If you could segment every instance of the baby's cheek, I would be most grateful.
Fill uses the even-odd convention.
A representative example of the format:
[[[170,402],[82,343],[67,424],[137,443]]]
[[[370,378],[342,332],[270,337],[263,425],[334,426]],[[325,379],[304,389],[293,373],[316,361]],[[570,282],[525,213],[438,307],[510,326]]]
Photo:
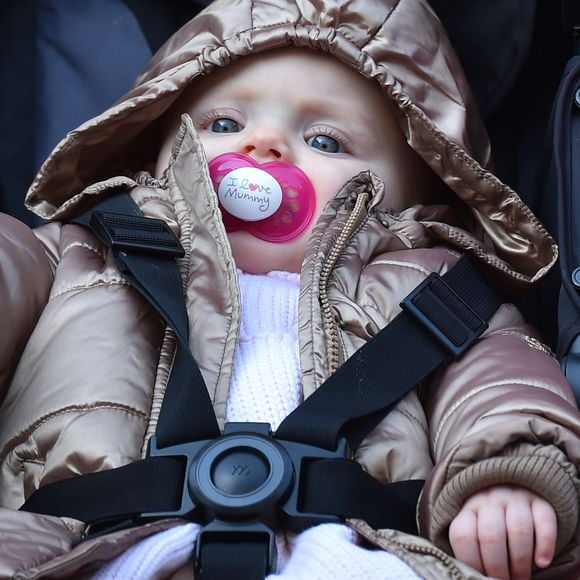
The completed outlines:
[[[311,167],[311,171],[307,173],[312,181],[319,201],[322,207],[331,199],[352,179],[362,172],[376,169],[370,160],[351,157],[346,157],[342,158],[326,158]]]
[[[315,179],[311,179],[315,189],[317,200],[316,219],[320,214],[329,200],[333,199],[342,188],[355,174],[348,174],[343,171],[338,172],[326,171],[319,171]]]

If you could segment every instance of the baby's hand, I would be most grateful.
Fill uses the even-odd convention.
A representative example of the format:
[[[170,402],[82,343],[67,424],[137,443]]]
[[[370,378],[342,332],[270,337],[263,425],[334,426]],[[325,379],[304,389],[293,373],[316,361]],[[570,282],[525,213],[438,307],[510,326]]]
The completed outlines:
[[[533,563],[540,568],[546,568],[553,559],[557,537],[557,520],[555,512],[551,505],[537,494],[520,486],[504,485],[497,485],[482,490],[469,498],[451,524],[449,532],[449,538],[456,558],[489,576],[504,579],[530,579]]]

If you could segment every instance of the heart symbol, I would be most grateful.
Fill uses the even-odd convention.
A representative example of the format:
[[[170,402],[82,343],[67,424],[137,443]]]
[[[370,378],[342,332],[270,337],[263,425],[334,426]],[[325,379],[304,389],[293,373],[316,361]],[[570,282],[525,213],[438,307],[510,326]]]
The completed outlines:
[[[273,161],[262,164],[244,154],[232,152],[223,154],[213,159],[209,164],[210,175],[218,196],[224,224],[228,232],[244,230],[261,239],[272,242],[285,242],[293,239],[300,235],[312,221],[316,204],[316,197],[313,186],[304,172],[297,166],[284,161]]]

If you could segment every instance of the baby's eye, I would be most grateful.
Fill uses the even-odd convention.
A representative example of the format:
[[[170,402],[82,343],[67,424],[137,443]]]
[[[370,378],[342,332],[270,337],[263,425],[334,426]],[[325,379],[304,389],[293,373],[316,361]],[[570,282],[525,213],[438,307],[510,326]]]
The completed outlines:
[[[213,121],[209,127],[211,132],[218,133],[233,133],[241,131],[241,127],[239,123],[234,120],[230,118],[220,118]]]
[[[341,145],[338,140],[328,135],[320,134],[314,136],[307,139],[307,144],[311,147],[319,150],[326,153],[338,153],[342,151]]]

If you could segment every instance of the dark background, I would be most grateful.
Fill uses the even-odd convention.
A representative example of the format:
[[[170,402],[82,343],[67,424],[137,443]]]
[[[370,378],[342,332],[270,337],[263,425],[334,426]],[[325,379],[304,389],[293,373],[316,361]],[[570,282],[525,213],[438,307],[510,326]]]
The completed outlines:
[[[5,0],[0,5],[0,79],[0,209],[31,223],[35,220],[23,207],[24,195],[39,166],[65,133],[106,108],[128,89],[153,52],[183,23],[207,3],[202,0],[44,0]],[[557,0],[429,0],[442,20],[462,61],[492,138],[497,172],[503,180],[514,187],[536,211],[541,210],[542,188],[538,181],[544,173],[539,169],[546,154],[546,132],[552,101],[566,60],[571,50],[571,28]]]

